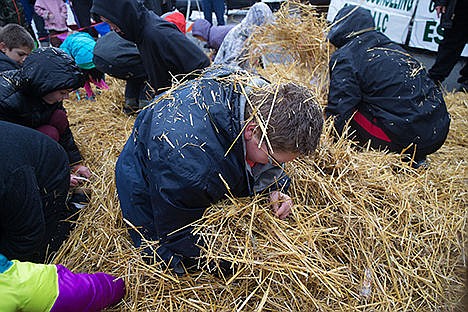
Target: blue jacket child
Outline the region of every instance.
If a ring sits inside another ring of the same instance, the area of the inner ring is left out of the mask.
[[[273,209],[278,217],[284,218],[289,214],[292,204],[288,196],[280,192],[287,181],[280,164],[292,160],[297,156],[313,153],[318,143],[323,123],[321,112],[311,91],[293,84],[274,86],[257,77],[251,77],[224,69],[207,71],[201,78],[186,82],[170,92],[155,99],[155,103],[140,113],[135,123],[132,133],[119,157],[116,167],[116,183],[123,216],[138,228],[139,232],[129,231],[136,246],[140,246],[143,238],[152,241],[159,241],[158,256],[170,264],[178,273],[183,261],[198,256],[197,237],[191,233],[192,228],[186,226],[201,218],[206,208],[224,198],[227,193],[237,196],[247,196],[270,189]],[[259,120],[269,120],[266,130],[267,138],[263,136]],[[242,90],[243,86],[247,90],[249,102]],[[254,107],[259,107],[259,113],[253,114]]]
[[[108,87],[104,80],[104,73],[97,69],[93,61],[93,53],[96,43],[93,37],[88,32],[79,32],[68,35],[60,46],[60,48],[73,58],[78,67],[81,69],[86,76],[86,81],[84,86],[86,93],[88,99],[94,99],[95,95],[91,87],[91,82],[101,89],[107,90]]]

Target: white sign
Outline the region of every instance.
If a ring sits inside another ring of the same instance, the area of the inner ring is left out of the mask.
[[[399,43],[405,43],[408,35],[410,21],[416,6],[417,0],[332,0],[330,4],[327,16],[328,21],[332,21],[339,10],[347,4],[357,5],[370,10],[376,25],[376,29],[380,31],[390,38],[393,41]]]
[[[438,45],[443,38],[443,31],[439,24],[440,20],[437,16],[432,0],[419,0],[409,43],[409,46],[435,51],[438,49]],[[468,56],[468,45],[466,45],[462,53],[462,56]]]

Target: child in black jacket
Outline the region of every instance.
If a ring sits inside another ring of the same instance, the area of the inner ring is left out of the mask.
[[[426,155],[433,153],[441,147],[448,134],[450,119],[441,91],[428,76],[423,66],[400,47],[383,34],[375,30],[374,21],[369,10],[349,4],[339,11],[328,35],[330,42],[337,47],[329,62],[330,74],[330,83],[328,104],[325,110],[327,117],[333,117],[335,128],[339,134],[343,133],[349,124],[350,129],[348,133],[363,146],[370,140],[370,146],[377,149],[386,149],[392,152],[407,154],[409,158],[414,160],[413,166],[417,167],[425,163]]]
[[[88,168],[81,164],[82,158],[69,127],[68,119],[62,103],[63,99],[68,99],[69,92],[84,85],[84,77],[76,65],[73,59],[60,49],[52,48],[41,48],[36,50],[27,57],[21,69],[0,74],[0,120],[8,121],[38,130],[59,142],[67,153],[72,172],[70,183],[74,186],[78,185],[80,180],[78,176],[89,178],[91,174]]]

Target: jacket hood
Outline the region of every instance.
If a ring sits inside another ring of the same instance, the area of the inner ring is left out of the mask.
[[[107,19],[119,27],[122,33],[118,33],[125,39],[135,42],[141,42],[142,31],[145,25],[145,17],[149,12],[142,2],[134,0],[94,0],[90,13],[102,16]]]
[[[207,20],[203,19],[198,19],[194,21],[192,28],[192,35],[202,37],[208,42],[211,25]]]
[[[340,10],[335,17],[327,37],[329,40],[335,47],[340,48],[348,42],[355,36],[368,31],[375,31],[375,23],[369,10],[353,5],[347,5]]]
[[[59,90],[77,89],[83,86],[85,81],[85,77],[72,58],[63,51],[56,48],[40,48],[33,51],[25,60],[22,67],[19,71],[20,78],[23,83],[21,88],[23,92],[41,97],[51,92]]]
[[[68,35],[64,41],[60,46],[60,48],[73,58],[78,66],[83,69],[90,69],[95,67],[93,63],[93,50],[95,46],[96,42],[90,34],[83,32],[79,32]]]
[[[246,36],[250,36],[255,28],[255,26],[261,26],[273,22],[274,16],[271,10],[268,5],[262,2],[257,2],[249,9],[244,19],[243,19],[239,25],[242,27],[241,33]]]
[[[167,21],[172,23],[177,26],[178,29],[184,34],[186,34],[186,23],[185,16],[181,13],[177,11],[173,11],[175,12],[168,12],[161,16],[161,18],[165,19]]]

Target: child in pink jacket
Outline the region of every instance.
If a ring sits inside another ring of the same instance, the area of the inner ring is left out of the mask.
[[[31,312],[47,311],[56,312],[96,312],[116,303],[122,299],[125,293],[124,281],[111,275],[99,272],[94,274],[74,273],[61,265],[53,265],[37,264],[29,262],[21,262],[16,260],[10,261],[0,252],[0,312],[14,312],[18,311]]]
[[[34,8],[37,14],[43,18],[45,23],[45,28],[49,31],[50,42],[53,47],[59,47],[62,41],[58,36],[59,34],[67,32],[68,29],[67,24],[67,8],[65,4],[62,0],[36,0]]]

